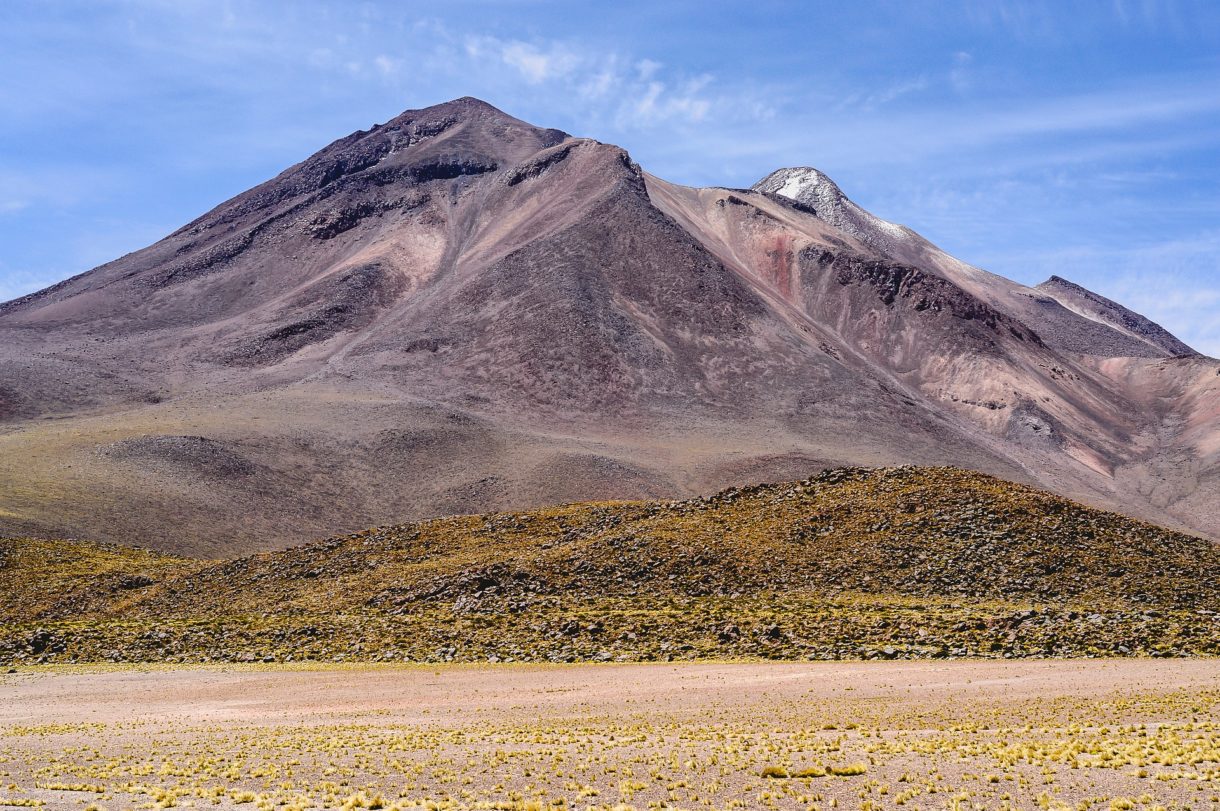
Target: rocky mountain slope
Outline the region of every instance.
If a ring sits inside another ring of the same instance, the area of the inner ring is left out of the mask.
[[[354,133],[142,250],[0,308],[0,533],[142,543],[158,550],[220,556],[403,519],[609,498],[669,498],[845,464],[952,464],[997,474],[1190,531],[1220,538],[1220,366],[1116,305],[1060,286],[1027,288],[961,263],[913,233],[861,210],[814,169],[783,169],[749,190],[683,188],[644,173],[620,148],[529,125],[475,99],[458,99]]]
[[[1064,307],[1141,342],[1150,345],[1149,356],[1157,357],[1167,353],[1173,357],[1188,357],[1197,353],[1162,327],[1119,304],[1058,276],[1053,276],[1048,280],[1038,285],[1035,289],[1050,296]]]
[[[373,529],[296,548],[216,563],[85,543],[12,540],[0,544],[0,660],[11,662],[87,660],[535,660],[691,658],[734,656],[790,658],[1200,654],[1220,653],[1220,548],[1210,542],[1090,508],[1026,487],[955,468],[835,469],[801,481],[737,488],[686,501],[584,503],[527,512],[454,517]]]

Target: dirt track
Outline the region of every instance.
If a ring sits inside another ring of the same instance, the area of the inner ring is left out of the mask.
[[[1003,703],[1048,696],[1095,697],[1112,692],[1220,687],[1220,660],[1111,660],[1107,661],[983,662],[890,662],[786,664],[697,664],[446,667],[375,667],[308,669],[199,668],[56,672],[6,677],[0,688],[0,724],[46,723],[88,720],[106,723],[159,720],[194,722],[289,724],[354,721],[375,710],[385,723],[460,725],[485,719],[566,718],[592,714],[622,716],[659,710],[682,717],[703,715],[709,708],[746,710],[750,705],[816,701],[908,703],[918,705],[967,699]]]

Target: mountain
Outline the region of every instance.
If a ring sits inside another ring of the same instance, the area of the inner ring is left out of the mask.
[[[1058,276],[1054,276],[1034,288],[1049,296],[1064,307],[1087,318],[1098,322],[1132,339],[1150,345],[1149,357],[1157,357],[1166,353],[1176,357],[1192,356],[1197,353],[1162,327],[1143,316],[1128,309],[1119,304]]]
[[[1073,498],[1214,538],[1220,535],[1220,366],[1119,305],[1061,282],[1030,289],[952,258],[909,229],[885,222],[853,204],[830,179],[812,169],[781,169],[750,189],[686,188],[647,174],[620,148],[529,124],[467,97],[403,115],[344,138],[142,250],[0,308],[0,533],[139,543],[158,550],[215,556],[283,546],[306,538],[428,516],[613,498],[671,498],[736,484],[797,477],[835,465],[953,464],[1040,486]]]
[[[380,528],[270,553],[217,562],[168,557],[145,550],[80,542],[0,540],[0,664],[77,661],[523,660],[548,661],[750,657],[797,659],[1150,655],[1215,655],[1220,649],[1220,546],[973,472],[909,467],[889,469],[836,469],[796,482],[733,489],[685,501],[584,503],[525,512],[453,517]]]

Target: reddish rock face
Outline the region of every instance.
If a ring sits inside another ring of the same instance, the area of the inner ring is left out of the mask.
[[[523,123],[475,99],[459,99],[354,133],[143,250],[0,308],[0,491],[16,494],[0,506],[0,532],[79,536],[206,553],[262,548],[392,520],[586,499],[681,495],[723,485],[801,476],[834,464],[957,464],[1028,482],[1171,525],[1220,537],[1220,382],[1215,361],[1197,355],[1155,324],[1061,279],[1030,289],[963,264],[908,229],[874,218],[813,169],[781,169],[751,190],[687,189],[647,175],[620,148]],[[236,459],[246,473],[237,477],[215,467]]]

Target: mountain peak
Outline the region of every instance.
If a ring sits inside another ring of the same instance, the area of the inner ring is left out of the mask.
[[[778,169],[756,184],[754,188],[767,191],[802,202],[813,199],[821,201],[841,200],[846,199],[842,191],[829,176],[812,167],[789,167]]]
[[[400,120],[410,120],[435,114],[445,114],[452,115],[462,118],[475,117],[480,115],[514,121],[518,120],[504,111],[485,101],[471,96],[465,96],[421,108],[413,108],[405,110],[382,126],[389,126]]]
[[[1199,353],[1152,320],[1114,301],[1060,276],[1053,275],[1034,289],[1052,298],[1068,309],[1092,319],[1106,324],[1135,339],[1175,356],[1195,356]]]
[[[484,100],[471,96],[463,96],[444,103],[444,105],[463,106],[480,107],[487,108],[501,112],[500,110]]]
[[[820,219],[869,246],[889,255],[900,253],[902,245],[915,235],[904,226],[884,220],[871,214],[848,198],[831,178],[815,168],[804,166],[777,169],[751,187],[757,191],[779,195],[813,209]]]

